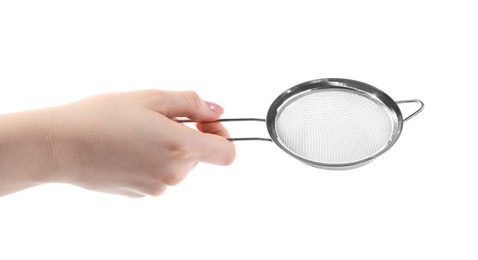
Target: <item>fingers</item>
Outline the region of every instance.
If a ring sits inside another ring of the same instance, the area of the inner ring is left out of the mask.
[[[228,131],[219,123],[198,123],[197,126],[200,131],[196,131],[187,127],[176,128],[173,133],[177,144],[184,146],[179,148],[179,154],[184,153],[192,154],[197,161],[202,162],[220,165],[230,165],[235,158],[235,148],[234,144],[226,139],[229,135]],[[220,106],[214,103],[203,101],[196,92],[188,91],[159,91],[153,109],[158,112],[167,117],[186,117],[198,121],[208,122],[217,120],[224,111]]]
[[[187,117],[194,120],[201,121],[213,121],[218,119],[223,112],[223,109],[218,105],[211,102],[207,102],[201,99],[198,94],[192,91],[159,91],[155,101],[153,103],[153,109],[158,112],[170,118],[175,117]]]

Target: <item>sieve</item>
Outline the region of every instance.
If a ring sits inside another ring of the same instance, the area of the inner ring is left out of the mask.
[[[270,138],[251,137],[245,138],[227,138],[232,141],[256,140],[273,142],[289,155],[308,165],[320,168],[334,170],[345,170],[363,166],[387,151],[396,143],[402,131],[403,123],[415,116],[423,110],[424,102],[415,99],[395,101],[385,93],[377,88],[365,83],[349,79],[335,78],[328,78],[309,81],[297,85],[285,91],[274,100],[268,111],[266,119],[254,118],[232,118],[220,119],[213,122],[244,121],[265,121]],[[405,103],[419,103],[419,108],[404,119],[398,105]],[[195,122],[190,120],[176,120],[180,122]]]

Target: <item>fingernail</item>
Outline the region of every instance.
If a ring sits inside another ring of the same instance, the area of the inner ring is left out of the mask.
[[[206,101],[207,104],[212,111],[216,113],[221,114],[224,112],[224,109],[220,106],[219,105],[212,102],[210,102]]]

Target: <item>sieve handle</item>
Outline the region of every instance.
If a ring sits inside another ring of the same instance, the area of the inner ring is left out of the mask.
[[[410,100],[403,100],[395,102],[398,104],[409,103],[418,103],[420,104],[420,108],[410,115],[404,119],[403,118],[403,122],[405,122],[410,119],[417,115],[418,114],[423,111],[424,107],[424,103],[422,101],[414,99]]]
[[[265,119],[255,118],[226,118],[222,119],[219,119],[214,121],[208,122],[200,122],[203,123],[208,123],[223,122],[244,121],[249,121],[266,122],[266,120]],[[226,138],[230,141],[267,141],[271,142],[272,141],[270,138],[250,137],[247,137],[243,138]],[[198,121],[186,119],[177,119],[176,122],[181,123],[198,123]]]

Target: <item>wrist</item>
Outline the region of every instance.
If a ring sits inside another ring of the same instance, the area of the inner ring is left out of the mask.
[[[56,156],[53,147],[53,140],[54,126],[52,117],[48,109],[44,109],[4,115],[0,115],[0,192],[4,193],[10,189],[17,189],[26,188],[51,181],[51,177],[58,171]]]

